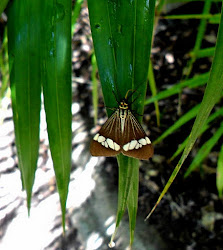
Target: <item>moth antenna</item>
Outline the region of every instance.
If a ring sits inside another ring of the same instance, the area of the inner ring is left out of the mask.
[[[134,100],[130,103],[128,104],[131,105],[139,98],[140,95],[141,97],[141,93],[139,93]],[[136,90],[133,92],[138,92]]]
[[[138,95],[131,103],[131,105],[138,99]]]
[[[117,108],[113,108],[106,106],[105,107],[105,108],[115,111],[116,109]]]
[[[137,90],[129,89],[126,94],[125,97],[126,101],[127,100],[132,97],[132,96],[136,91]],[[131,95],[128,96],[128,94],[131,90],[132,91]]]

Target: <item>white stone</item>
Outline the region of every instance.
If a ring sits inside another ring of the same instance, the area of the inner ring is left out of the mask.
[[[105,146],[105,142],[103,141],[101,142],[102,146]]]
[[[114,248],[115,247],[115,243],[112,241],[108,244],[109,248]]]
[[[106,140],[104,136],[99,136],[98,139],[99,144],[100,143],[105,141]]]
[[[137,149],[141,146],[140,145],[138,142],[135,147],[135,149]]]
[[[103,145],[107,148],[108,148],[108,144],[106,140],[104,143],[106,145]]]
[[[114,150],[115,148],[114,147],[114,143],[112,139],[109,138],[106,140],[110,148]]]
[[[143,145],[146,145],[147,144],[146,139],[142,138],[139,140],[138,141],[139,143]]]
[[[131,142],[130,141],[129,150],[133,150],[137,144],[138,143],[137,140],[133,140]]]

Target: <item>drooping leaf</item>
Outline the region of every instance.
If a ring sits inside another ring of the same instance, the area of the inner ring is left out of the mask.
[[[39,15],[41,8],[41,1],[32,1],[22,0],[20,1],[12,1],[9,6],[8,11],[8,37],[9,57],[11,93],[13,112],[13,117],[15,129],[16,143],[19,161],[19,165],[23,182],[23,187],[26,191],[27,195],[27,206],[29,212],[30,208],[32,190],[35,174],[38,155],[39,141],[39,136],[40,104],[41,100],[40,96],[41,90],[41,63],[40,59],[41,47],[41,27]]]
[[[42,27],[45,27],[42,32],[44,42],[42,45],[42,54],[44,63],[43,72],[43,77],[42,81],[43,85],[44,103],[46,113],[47,127],[51,153],[53,161],[56,178],[57,187],[59,191],[62,214],[63,227],[65,230],[65,224],[66,202],[68,191],[68,187],[70,175],[71,163],[71,80],[71,1],[67,0],[59,1],[49,0],[42,5]]]

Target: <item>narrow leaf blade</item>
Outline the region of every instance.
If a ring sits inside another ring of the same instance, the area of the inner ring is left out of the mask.
[[[186,87],[193,88],[203,85],[207,82],[209,77],[209,73],[205,73],[187,80],[174,85],[174,86],[157,94],[156,96],[150,98],[145,101],[145,105],[152,103],[157,100],[158,101],[166,98],[179,93],[183,90],[182,89]]]
[[[216,183],[219,195],[219,197],[222,197],[223,195],[223,146],[222,146],[220,151],[217,165],[217,174]]]
[[[128,212],[129,216],[130,237],[130,247],[132,246],[134,239],[134,235],[136,223],[136,218],[138,206],[138,195],[139,177],[139,162],[137,161],[138,162],[131,167],[133,167],[133,171],[132,176],[135,176],[132,179],[129,195],[127,203]]]
[[[62,212],[63,229],[65,229],[65,222],[66,202],[70,175],[71,161],[71,1],[67,0],[58,2],[51,0],[43,5],[43,22],[46,28],[43,33],[45,43],[43,45],[44,48],[43,55],[45,63],[43,70],[44,74],[43,82],[44,104],[46,113],[47,125],[47,129],[49,138],[50,148],[54,166],[58,191],[60,196],[60,200]]]
[[[41,83],[40,60],[40,43],[41,37],[39,15],[41,8],[40,2],[21,0],[21,1],[12,1],[8,10],[8,30],[9,52],[10,78],[14,125],[15,125],[16,145],[18,153],[19,165],[22,175],[23,184],[27,194],[27,205],[29,210],[30,206],[32,190],[35,174],[38,155],[39,141],[39,124]]]
[[[218,141],[223,134],[223,122],[220,127],[208,141],[206,141],[197,153],[196,156],[193,160],[191,164],[187,170],[184,176],[186,177],[190,176],[188,175],[197,168],[207,156],[210,152],[211,150]]]
[[[159,137],[154,141],[154,144],[156,144],[165,138],[170,135],[176,130],[180,127],[182,126],[192,119],[196,116],[200,107],[200,105],[198,105],[194,107],[181,117],[170,127]]]

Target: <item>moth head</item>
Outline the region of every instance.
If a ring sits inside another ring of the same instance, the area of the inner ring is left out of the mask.
[[[121,109],[125,109],[125,110],[129,108],[127,103],[125,99],[121,101],[119,105],[120,110]]]

